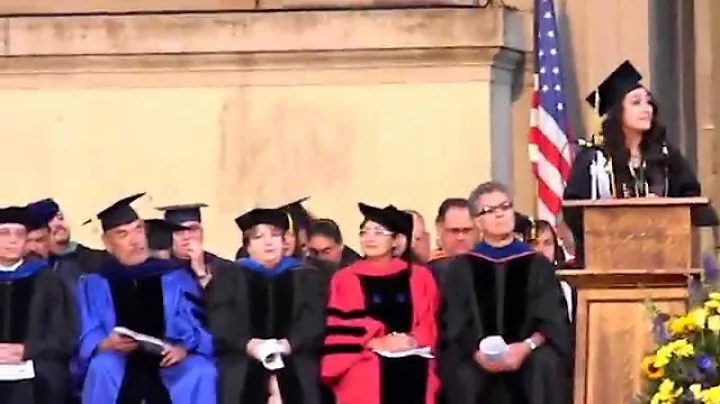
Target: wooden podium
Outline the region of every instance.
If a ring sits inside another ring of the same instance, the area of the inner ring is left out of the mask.
[[[585,269],[560,271],[560,276],[577,289],[576,326],[576,346],[574,404],[629,404],[642,387],[641,360],[652,347],[651,319],[647,314],[646,301],[651,298],[662,310],[675,314],[685,313],[688,277],[699,272],[699,242],[691,223],[691,207],[709,204],[707,198],[645,198],[598,200],[565,201],[563,206],[583,209],[584,225]]]

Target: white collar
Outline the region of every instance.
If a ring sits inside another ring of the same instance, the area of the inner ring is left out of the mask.
[[[14,264],[10,266],[4,266],[0,265],[0,272],[12,272],[16,270],[23,264],[24,260],[20,259],[19,261]]]

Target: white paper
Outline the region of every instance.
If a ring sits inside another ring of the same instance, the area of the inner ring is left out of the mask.
[[[410,349],[408,350],[394,351],[374,350],[374,352],[381,356],[389,358],[401,358],[411,356],[418,356],[429,359],[433,359],[434,356],[430,347],[421,347],[419,348]]]
[[[269,370],[276,370],[284,368],[284,362],[282,358],[283,347],[276,339],[272,339],[270,340],[266,340],[259,344],[258,348],[258,355],[265,368]]]
[[[139,333],[124,327],[115,327],[113,331],[122,336],[130,338],[136,341],[142,345],[142,348],[153,353],[162,354],[162,351],[166,349],[169,346],[163,341],[150,335]]]
[[[28,360],[17,364],[0,364],[0,381],[16,381],[34,379],[35,375],[34,368],[34,364],[32,360]]]
[[[479,349],[489,360],[494,361],[502,361],[505,357],[506,354],[509,349],[508,345],[504,340],[502,336],[492,335],[494,336],[489,336],[480,341],[479,345]]]

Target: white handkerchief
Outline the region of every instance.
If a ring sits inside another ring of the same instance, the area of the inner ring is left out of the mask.
[[[489,360],[494,361],[502,361],[504,358],[509,348],[507,344],[504,340],[502,336],[495,335],[493,336],[489,336],[481,340],[479,344],[479,349]]]
[[[34,379],[35,375],[34,370],[34,364],[32,360],[28,360],[17,364],[0,364],[0,381],[16,381]]]
[[[282,358],[282,353],[283,349],[280,343],[276,339],[263,341],[258,347],[258,355],[261,359],[261,361],[265,368],[269,370],[276,370],[284,368],[284,362]]]
[[[398,351],[392,351],[374,350],[374,352],[381,356],[389,358],[399,358],[411,356],[418,356],[429,359],[433,359],[434,356],[430,347],[422,347],[413,349]]]

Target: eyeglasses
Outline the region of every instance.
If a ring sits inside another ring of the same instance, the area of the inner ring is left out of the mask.
[[[511,210],[513,207],[513,203],[510,201],[506,201],[497,205],[491,206],[485,206],[480,209],[477,216],[482,216],[490,213],[505,212]]]
[[[392,236],[392,233],[386,230],[380,229],[369,229],[367,230],[360,230],[359,233],[359,237],[363,238],[364,237],[387,237]]]

